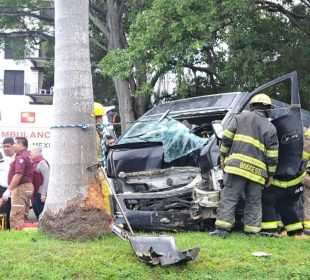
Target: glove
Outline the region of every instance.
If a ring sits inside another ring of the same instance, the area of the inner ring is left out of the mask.
[[[41,195],[40,199],[42,203],[45,203],[46,199],[46,196],[42,194]]]
[[[6,202],[11,195],[11,191],[8,187],[7,190],[3,193],[2,197]]]
[[[224,169],[225,165],[224,161],[225,163],[225,157],[221,155],[220,158],[220,165],[222,169]]]
[[[270,187],[273,181],[273,176],[268,176],[265,187]]]

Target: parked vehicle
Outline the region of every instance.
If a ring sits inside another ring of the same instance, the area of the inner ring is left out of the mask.
[[[29,142],[29,148],[40,147],[43,149],[45,157],[49,158],[50,154],[50,129],[52,122],[52,106],[50,102],[52,102],[52,95],[48,95],[42,94],[39,102],[36,98],[34,101],[31,97],[24,95],[8,95],[0,94],[0,140],[2,144],[3,138],[10,137],[14,138],[17,137],[26,137]]]
[[[280,145],[279,151],[281,164],[278,165],[277,174],[295,174],[301,161],[303,145],[303,127],[310,126],[310,112],[302,109],[300,105],[296,71],[266,83],[251,92],[235,92],[204,96],[180,100],[163,104],[153,108],[136,121],[118,140],[116,144],[110,151],[108,157],[108,176],[112,179],[117,196],[123,208],[132,227],[136,229],[177,230],[202,230],[212,227],[216,214],[222,182],[222,171],[219,166],[219,149],[220,139],[214,135],[214,124],[220,123],[225,128],[236,114],[249,109],[249,101],[255,95],[263,91],[273,99],[275,109],[270,112],[270,117],[277,128]],[[124,219],[118,206],[114,203],[114,217],[117,223],[124,223]]]
[[[50,128],[53,124],[52,122],[53,110],[52,102],[53,96],[52,94],[45,94],[44,92],[39,94],[15,95],[0,94],[0,143],[2,143],[3,139],[7,137],[26,137],[29,142],[29,149],[36,147],[40,147],[43,149],[44,157],[49,160],[50,158],[51,149]],[[112,123],[113,120],[115,106],[105,107],[106,114],[103,117],[104,123]],[[114,130],[112,125],[109,125],[108,129],[110,134],[115,135]],[[113,114],[109,114],[111,111]],[[0,147],[0,153],[1,151],[1,145]]]

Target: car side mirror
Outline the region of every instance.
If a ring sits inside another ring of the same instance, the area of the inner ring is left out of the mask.
[[[220,140],[222,139],[224,131],[223,125],[222,125],[221,121],[217,120],[212,122],[212,127],[217,138]]]

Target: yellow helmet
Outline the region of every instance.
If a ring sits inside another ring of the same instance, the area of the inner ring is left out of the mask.
[[[263,94],[258,94],[251,98],[250,103],[251,104],[260,103],[264,105],[269,105],[267,106],[273,107],[272,102],[270,97],[265,94],[261,93]]]
[[[310,137],[310,129],[309,127],[305,133],[305,136],[308,137]]]
[[[99,103],[95,102],[94,103],[94,115],[97,116],[102,116],[106,113],[105,112],[104,106]]]

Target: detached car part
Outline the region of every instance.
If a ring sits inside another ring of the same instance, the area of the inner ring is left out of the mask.
[[[128,239],[131,245],[131,246],[139,260],[153,265],[168,265],[193,260],[197,257],[200,250],[199,248],[195,248],[185,251],[179,251],[176,246],[175,239],[171,236],[138,236],[134,235],[134,233],[128,220],[125,212],[116,195],[114,188],[111,183],[108,179],[105,171],[103,167],[101,167],[103,173],[108,184],[108,186],[124,217],[126,221],[126,223],[130,230],[130,233],[120,228],[116,225],[112,223],[112,231],[119,235],[123,239]]]

